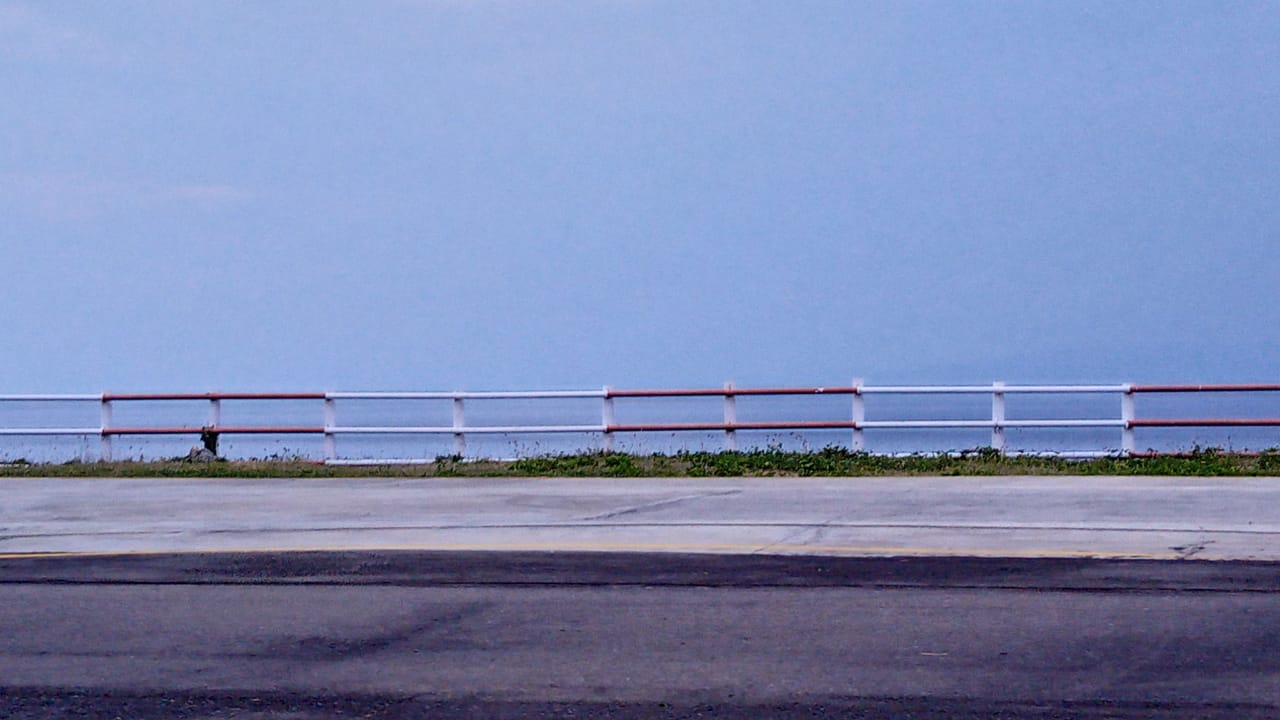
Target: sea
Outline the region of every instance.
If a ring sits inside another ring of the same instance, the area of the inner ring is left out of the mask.
[[[603,421],[601,398],[507,399],[466,399],[463,409],[467,426],[598,425]],[[1280,392],[1137,394],[1136,418],[1280,418]],[[1243,453],[1280,447],[1279,427],[1136,428],[1137,451],[1175,452],[1211,448]],[[335,427],[380,426],[449,427],[453,421],[453,402],[448,399],[336,399]],[[600,432],[466,434],[464,457],[505,459],[600,451],[606,446]],[[990,420],[993,406],[987,394],[866,396],[866,420]],[[336,456],[347,461],[429,460],[457,452],[453,434],[336,434]],[[993,436],[988,428],[864,429],[863,448],[870,453],[897,454],[958,452],[991,446]],[[807,395],[799,396],[738,396],[735,403],[738,422],[849,420],[853,413],[850,395]],[[1036,453],[1118,453],[1123,442],[1120,427],[1006,428],[1005,451]],[[1008,420],[1079,419],[1119,419],[1121,410],[1120,393],[1098,394],[1007,394],[1005,415]],[[725,417],[722,396],[670,398],[614,398],[614,420],[620,424],[719,422]],[[0,428],[97,428],[101,418],[97,401],[55,401],[0,400]],[[220,411],[223,426],[323,426],[325,409],[321,400],[222,400]],[[96,433],[70,436],[0,435],[0,462],[86,462],[98,459],[102,444]],[[322,459],[325,450],[321,435],[226,435],[219,437],[218,453],[231,459]],[[209,421],[210,402],[203,400],[112,402],[114,427],[203,426]],[[638,454],[720,451],[727,447],[723,431],[667,431],[614,433],[613,450]],[[817,451],[829,447],[853,448],[852,429],[735,431],[734,442],[739,450]],[[154,460],[184,456],[201,442],[194,434],[177,436],[117,436],[112,439],[113,459]]]

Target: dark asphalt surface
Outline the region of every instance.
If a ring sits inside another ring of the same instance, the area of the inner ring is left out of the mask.
[[[1278,564],[964,558],[875,559],[689,555],[533,553],[295,553],[0,559],[0,717],[179,718],[683,718],[1280,718],[1280,568]]]

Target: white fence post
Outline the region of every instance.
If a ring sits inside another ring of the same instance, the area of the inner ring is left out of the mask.
[[[614,399],[611,395],[612,389],[611,385],[603,387],[602,412],[602,424],[604,428],[603,435],[603,451],[607,453],[614,453],[614,437],[610,428],[615,424],[615,418]]]
[[[460,457],[466,454],[465,436],[461,430],[465,426],[464,405],[463,399],[456,391],[453,398],[453,406],[452,425],[455,430],[454,435],[454,454]]]
[[[1005,382],[994,382],[992,389],[992,418],[991,447],[1002,455],[1005,450],[1005,433],[1003,424],[1006,418],[1005,395],[1001,390],[1005,387]]]
[[[1135,398],[1131,383],[1126,385],[1121,397],[1121,418],[1123,422],[1121,447],[1123,456],[1132,455],[1136,450],[1136,440],[1132,422],[1135,418]]]
[[[210,405],[207,423],[207,428],[213,432],[214,444],[216,448],[217,442],[217,429],[221,424],[221,403],[219,399],[215,397],[210,397]],[[202,431],[200,438],[202,445],[206,436]]]
[[[736,432],[731,426],[737,423],[736,406],[736,397],[732,392],[734,386],[731,381],[724,384],[725,391],[723,409],[723,422],[727,426],[725,432],[725,450],[732,452],[738,449],[736,436]]]
[[[862,377],[853,378],[852,385],[853,389],[852,400],[852,419],[854,426],[852,433],[852,451],[856,453],[865,452],[865,443],[864,430],[862,426],[866,419],[865,404],[865,398],[861,391],[864,381]]]
[[[112,424],[112,409],[111,402],[104,393],[101,400],[100,411],[100,424],[101,428],[100,443],[100,460],[103,462],[111,462],[113,458],[112,455],[112,436],[107,433]]]
[[[336,401],[327,394],[323,402],[323,421],[324,427],[323,450],[325,462],[337,459],[336,444],[336,437],[332,429],[336,426]]]

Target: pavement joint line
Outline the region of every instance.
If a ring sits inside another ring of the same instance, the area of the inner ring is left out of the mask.
[[[1175,552],[1161,553],[1055,549],[942,548],[885,546],[791,545],[664,543],[449,543],[412,545],[264,547],[252,548],[206,548],[80,551],[43,551],[0,553],[0,560],[129,556],[238,554],[272,554],[334,552],[389,552],[406,551],[429,552],[479,551],[494,552],[617,552],[696,553],[762,555],[950,557],[1073,558],[1169,560],[1187,560],[1187,555]],[[1197,554],[1196,559],[1226,560],[1231,558]]]
[[[158,528],[126,531],[75,531],[0,535],[0,540],[20,538],[161,535],[324,532],[405,531],[428,530],[453,531],[506,529],[642,528],[657,527],[685,528],[795,528],[798,532],[835,528],[864,529],[908,529],[937,530],[1105,532],[1110,533],[1177,533],[1255,535],[1280,535],[1280,527],[1273,529],[1222,529],[1199,527],[1177,527],[1163,526],[1143,527],[1092,525],[1012,524],[863,523],[747,522],[623,522],[613,523],[577,522],[551,522],[545,523],[434,524],[420,525],[370,525],[216,528],[197,531]]]

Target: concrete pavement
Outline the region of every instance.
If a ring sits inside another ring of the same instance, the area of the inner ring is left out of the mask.
[[[299,479],[103,479],[9,478],[0,480],[0,555],[47,553],[210,552],[260,550],[434,550],[675,552],[847,556],[936,556],[1280,560],[1280,478],[1060,477],[769,478]]]

